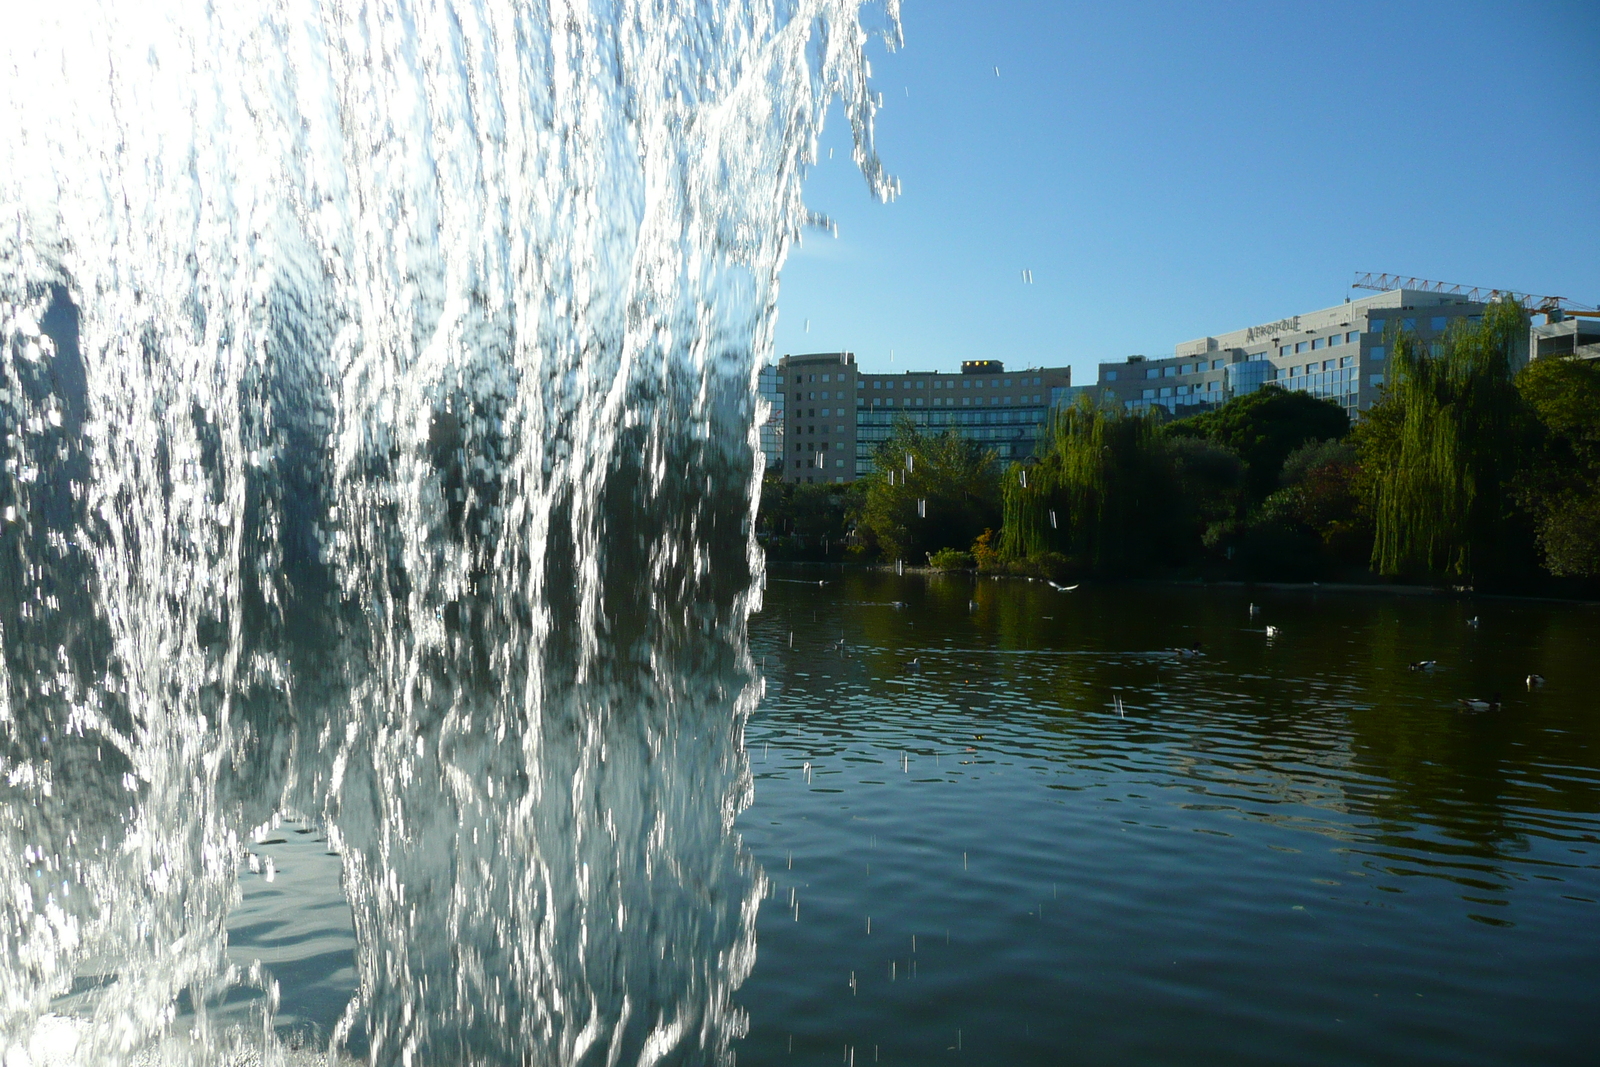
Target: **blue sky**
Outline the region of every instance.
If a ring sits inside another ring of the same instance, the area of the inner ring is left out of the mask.
[[[849,160],[848,130],[835,109],[806,187],[807,204],[838,222],[838,237],[811,232],[784,267],[776,352],[854,351],[865,370],[955,369],[963,358],[999,358],[1011,366],[1071,364],[1075,382],[1093,381],[1096,361],[1169,353],[1175,343],[1340,303],[1358,269],[1600,300],[1600,2],[1185,3],[904,0],[905,48],[892,54],[873,46],[874,83],[886,98],[878,123],[879,152],[904,189],[892,204],[875,203]]]

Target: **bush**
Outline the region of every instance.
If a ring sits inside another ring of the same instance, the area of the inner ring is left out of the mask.
[[[1002,567],[995,543],[996,538],[992,529],[987,528],[973,542],[971,552],[977,567],[982,572],[992,572],[999,571]]]
[[[972,553],[950,548],[945,548],[929,555],[929,565],[935,569],[943,571],[968,570],[973,569],[976,565],[976,560]]]

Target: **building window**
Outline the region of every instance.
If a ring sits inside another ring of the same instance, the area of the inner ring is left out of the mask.
[[[1405,317],[1402,322],[1402,326],[1403,330],[1415,332],[1416,328],[1416,318],[1412,317]]]
[[[1179,385],[1177,388],[1177,396],[1187,396],[1189,391],[1188,386],[1184,385]]]
[[[1142,392],[1142,399],[1153,399],[1156,395],[1156,391],[1153,389],[1144,389]]]
[[[1289,368],[1289,377],[1298,377],[1301,375],[1303,367],[1298,366],[1293,366]]]
[[[825,383],[830,381],[830,374],[824,373],[821,380]]]
[[[1314,338],[1311,343],[1311,348],[1314,350],[1319,350],[1323,347],[1324,339],[1320,338]]]
[[[1105,372],[1105,380],[1110,381],[1117,381],[1117,371],[1112,370]]]
[[[1431,329],[1436,332],[1441,332],[1445,330],[1447,326],[1447,317],[1443,316],[1436,316],[1431,318],[1430,323]]]
[[[1207,387],[1207,391],[1219,391],[1221,386],[1220,381],[1212,380]]]
[[[1159,369],[1149,369],[1147,372],[1147,379],[1155,379],[1160,377],[1160,373]]]
[[[990,382],[990,388],[999,388],[999,379],[992,379]]]
[[[1383,334],[1388,320],[1379,318],[1369,319],[1369,332],[1376,334]]]
[[[1285,346],[1279,346],[1278,353],[1280,357],[1285,357],[1291,354],[1291,347],[1286,345]]]
[[[1436,359],[1442,357],[1444,353],[1444,345],[1440,342],[1432,342],[1429,347],[1430,352],[1430,356]]]
[[[1384,383],[1384,375],[1382,373],[1369,375],[1369,387],[1375,387],[1382,386]]]
[[[1340,334],[1334,334],[1326,340],[1329,347],[1339,346],[1343,341],[1343,336]]]
[[[1221,359],[1212,360],[1211,369],[1215,370],[1222,369],[1224,365],[1224,361]]]
[[[836,468],[843,468],[845,463],[846,462],[842,459],[835,460]]]
[[[1307,349],[1307,342],[1296,342],[1293,350],[1295,354],[1299,354],[1303,352]]]
[[[862,380],[857,380],[856,385],[857,390],[864,389],[866,383]]]
[[[881,389],[882,384],[880,380],[874,380],[872,384],[874,389]]]
[[[1370,360],[1375,361],[1381,361],[1385,359],[1386,354],[1386,350],[1384,346],[1374,346],[1369,349],[1368,355]]]
[[[1339,366],[1342,368],[1352,367],[1355,363],[1355,357],[1347,356],[1339,358]]]
[[[1160,397],[1170,397],[1173,393],[1172,387],[1164,387],[1160,389]]]
[[[1013,383],[1011,379],[1005,379],[1005,387],[1011,388]]]

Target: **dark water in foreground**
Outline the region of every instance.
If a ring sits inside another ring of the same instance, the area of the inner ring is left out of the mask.
[[[1086,587],[1070,594],[1027,582],[836,573],[819,589],[816,570],[775,571],[751,638],[770,688],[747,733],[757,793],[739,828],[774,883],[759,917],[757,966],[738,997],[752,1018],[739,1063],[1182,1064],[1592,1064],[1600,1057],[1600,821],[1600,608],[1542,603],[1155,587]],[[1456,699],[1504,693],[1499,712],[1463,715]],[[1198,641],[1205,657],[1180,658],[1165,649]],[[1439,661],[1432,674],[1406,670],[1422,658]],[[1531,671],[1549,680],[1532,693],[1523,684]]]

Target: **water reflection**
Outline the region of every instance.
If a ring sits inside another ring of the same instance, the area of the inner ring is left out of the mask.
[[[910,960],[878,959],[840,933],[865,922],[896,937],[950,935],[962,948],[920,993],[990,1032],[989,1062],[1058,1062],[1062,1048],[1118,1048],[1133,1058],[1194,1062],[1193,1034],[1216,1062],[1278,1062],[1309,1039],[1327,1042],[1326,1062],[1445,1062],[1472,1048],[1483,1062],[1519,1062],[1528,1046],[1570,1063],[1582,1027],[1560,1014],[1600,991],[1588,960],[1600,951],[1593,908],[1600,897],[1600,727],[1583,696],[1581,662],[1600,634],[1592,606],[1129,585],[1060,593],[1038,583],[854,573],[823,589],[773,585],[755,640],[771,677],[768,703],[751,724],[758,801],[742,825],[784,903],[798,893],[801,917],[762,915],[762,956],[747,992],[755,1028],[740,1057],[777,1059],[791,1026],[818,1063],[828,1034],[843,1046],[871,1032],[899,1058],[945,1052],[899,984],[838,994],[841,970],[902,975]],[[1087,977],[1139,995],[1139,1038],[1080,1006],[1104,1000]],[[1506,700],[1499,715],[1463,715],[1458,697],[1500,691]],[[1325,1033],[1337,1015],[1369,1027],[1360,1038]],[[797,979],[796,968],[831,974],[832,988]],[[1186,959],[1210,961],[1204,973],[1169,974]],[[1400,1017],[1378,1011],[1402,995],[1412,1002]],[[1195,1024],[1195,998],[1210,1005],[1211,1022]],[[1522,683],[1531,670],[1550,680],[1532,693]],[[1406,669],[1424,657],[1440,661],[1433,673]],[[825,1021],[798,1024],[802,1006]]]

